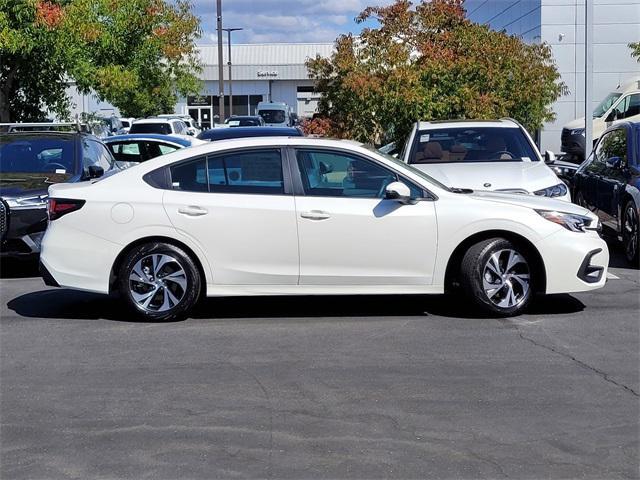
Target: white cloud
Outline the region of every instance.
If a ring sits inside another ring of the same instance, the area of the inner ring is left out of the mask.
[[[365,7],[371,5],[390,4],[394,0],[223,0],[223,26],[244,28],[239,32],[233,32],[233,43],[307,42],[331,42],[341,33],[359,30],[359,26],[355,24],[354,19]],[[215,32],[216,13],[214,0],[194,0],[195,13],[201,17],[203,33],[201,43],[208,43],[218,41]]]

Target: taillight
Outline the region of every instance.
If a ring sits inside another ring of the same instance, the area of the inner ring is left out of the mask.
[[[78,210],[85,204],[85,200],[68,199],[52,198],[48,198],[47,209],[48,216],[50,221],[57,219],[64,215]]]

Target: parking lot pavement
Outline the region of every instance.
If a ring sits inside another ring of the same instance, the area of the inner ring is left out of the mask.
[[[109,478],[201,479],[220,478],[639,478],[639,346],[640,275],[613,256],[612,278],[603,290],[592,293],[547,297],[527,314],[513,320],[477,318],[459,302],[441,297],[253,298],[206,300],[190,320],[166,324],[134,323],[116,301],[89,294],[47,288],[35,278],[1,278],[1,479]],[[15,277],[22,269],[3,272],[4,277]]]

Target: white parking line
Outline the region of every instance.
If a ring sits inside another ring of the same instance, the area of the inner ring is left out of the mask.
[[[607,272],[607,279],[619,279],[621,278],[609,272]]]

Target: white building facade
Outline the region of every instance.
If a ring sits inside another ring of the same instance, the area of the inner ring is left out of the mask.
[[[546,42],[551,46],[558,69],[570,93],[553,104],[556,121],[546,123],[540,134],[540,149],[559,152],[562,126],[568,122],[584,115],[584,74],[585,0],[465,0],[468,17],[475,22],[489,24],[494,30],[503,30],[510,34],[517,35],[530,42]],[[593,104],[591,110],[610,92],[627,79],[640,73],[640,64],[632,57],[628,44],[640,41],[640,0],[586,0],[593,3]]]
[[[229,100],[232,93],[233,115],[253,115],[259,101],[285,102],[300,118],[311,117],[317,110],[317,105],[320,95],[314,89],[305,64],[308,60],[317,56],[327,57],[331,55],[333,43],[302,43],[280,44],[254,44],[232,45],[231,49],[232,71],[232,85],[229,84],[228,49],[226,44],[223,49],[225,118],[230,116]],[[217,45],[204,45],[199,47],[201,60],[204,68],[202,75],[204,86],[199,96],[194,96],[180,99],[176,107],[176,113],[189,114],[205,127],[211,126],[212,121],[219,124],[220,102],[218,76],[218,66]]]

